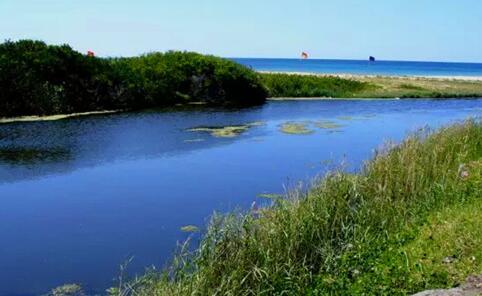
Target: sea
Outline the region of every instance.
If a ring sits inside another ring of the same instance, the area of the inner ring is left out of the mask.
[[[232,58],[232,60],[258,71],[318,73],[321,74],[342,74],[365,75],[402,76],[447,76],[451,77],[456,76],[475,76],[482,77],[482,63],[431,62],[407,61],[385,61],[381,60],[372,62],[365,60],[305,59],[307,60],[297,59],[259,58]]]

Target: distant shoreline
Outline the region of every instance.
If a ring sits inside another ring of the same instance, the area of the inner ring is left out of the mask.
[[[303,72],[263,71],[256,72],[267,76],[279,74],[308,77],[307,76],[319,77],[320,83],[324,83],[323,80],[335,77],[355,81],[354,83],[362,83],[370,86],[359,90],[347,91],[346,95],[340,96],[308,96],[301,94],[297,94],[297,96],[284,95],[278,96],[270,96],[265,100],[270,101],[295,101],[318,100],[385,100],[389,99],[396,100],[402,98],[426,99],[435,98],[482,98],[482,76],[399,76],[379,75],[331,74]],[[65,114],[59,114],[40,116],[28,116],[6,117],[0,118],[0,124],[20,122],[52,121],[76,117],[95,115],[102,115],[122,112],[127,110],[107,110],[103,111],[96,111]],[[188,104],[202,104],[199,102],[192,102]]]
[[[448,80],[478,81],[482,81],[482,76],[471,76],[449,75],[438,76],[432,75],[385,75],[363,74],[337,73],[324,73],[310,72],[288,71],[265,71],[261,70],[256,72],[263,74],[281,74],[298,75],[302,75],[324,77],[338,77],[347,79],[366,78],[376,78],[409,79],[415,80],[420,79]]]

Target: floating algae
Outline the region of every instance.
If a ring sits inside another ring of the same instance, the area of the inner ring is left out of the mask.
[[[260,198],[271,199],[279,199],[283,197],[284,196],[280,194],[268,193],[262,193],[264,194],[260,194],[256,195]]]
[[[314,123],[315,126],[321,129],[337,129],[343,127],[343,125],[335,123],[336,122],[326,121],[318,121]]]
[[[41,121],[55,121],[70,118],[93,115],[103,115],[117,113],[121,112],[123,110],[106,110],[104,111],[95,111],[76,113],[65,114],[61,114],[42,116],[24,116],[9,118],[0,118],[0,123],[26,122]]]
[[[197,226],[191,225],[188,225],[181,227],[181,231],[186,232],[194,233],[195,232],[199,232],[199,228]]]
[[[188,131],[193,132],[205,132],[210,133],[213,137],[230,138],[235,137],[240,135],[244,133],[253,127],[260,126],[264,124],[263,122],[255,122],[242,125],[223,126],[219,127],[201,127],[188,129]]]
[[[287,134],[296,134],[305,135],[313,133],[314,131],[308,128],[308,123],[306,122],[298,122],[300,123],[292,122],[285,122],[287,123],[283,123],[280,127],[280,131]]]

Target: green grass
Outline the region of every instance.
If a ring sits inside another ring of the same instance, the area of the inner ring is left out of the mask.
[[[282,74],[270,74],[265,73],[260,74],[262,83],[268,91],[268,96],[273,98],[286,97],[351,97],[353,93],[361,91],[370,86],[368,83],[331,76],[324,77],[312,75]]]
[[[365,77],[361,76],[353,78],[360,82],[367,83],[369,86],[360,91],[353,94],[355,96],[361,98],[461,98],[482,97],[482,81],[475,81],[456,79],[435,78],[411,77],[383,77],[379,76],[373,77]]]
[[[111,295],[362,295],[402,295],[433,287],[451,287],[472,272],[481,272],[480,257],[482,250],[480,240],[482,181],[482,122],[468,121],[431,133],[421,131],[409,137],[398,146],[389,145],[374,156],[357,175],[334,171],[318,182],[308,192],[290,191],[285,198],[273,199],[273,205],[266,208],[213,216],[197,248],[189,248],[189,241],[182,245],[171,265],[163,272],[150,271],[143,276],[110,290]],[[455,258],[449,263],[443,263],[443,257]]]
[[[281,74],[261,73],[261,81],[268,91],[268,96],[272,98],[308,98],[317,97],[340,98],[452,98],[475,97],[482,97],[482,81],[475,81],[447,79],[443,78],[438,79],[430,78],[366,76],[354,76],[346,78],[331,76],[300,74]]]

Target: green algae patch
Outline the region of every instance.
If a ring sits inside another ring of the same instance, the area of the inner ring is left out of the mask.
[[[181,231],[186,232],[192,233],[199,232],[199,228],[197,226],[191,225],[187,225],[182,227],[181,226]]]
[[[80,296],[85,295],[81,286],[77,284],[66,284],[52,289],[50,293],[45,295],[60,296]]]
[[[314,132],[313,130],[308,128],[308,123],[304,122],[298,122],[300,123],[292,122],[285,122],[287,123],[283,123],[280,127],[280,131],[287,134],[293,134],[304,135],[311,134]]]
[[[326,121],[319,121],[314,123],[314,124],[317,128],[324,129],[338,129],[344,127],[343,125],[335,123],[336,122]]]
[[[32,115],[34,116],[24,116],[5,118],[0,118],[0,124],[5,123],[24,122],[47,121],[55,121],[70,118],[81,117],[85,116],[98,115],[104,115],[118,113],[122,112],[122,110],[106,110],[102,111],[95,111],[76,113],[65,114],[61,114],[42,116]]]
[[[242,125],[221,126],[219,127],[200,127],[188,129],[187,131],[194,132],[206,132],[210,134],[210,135],[214,137],[227,138],[231,138],[236,137],[246,132],[251,128],[264,125],[264,122],[255,122]]]
[[[278,199],[283,198],[283,195],[279,194],[271,193],[261,193],[263,194],[258,194],[257,197],[267,199]]]

